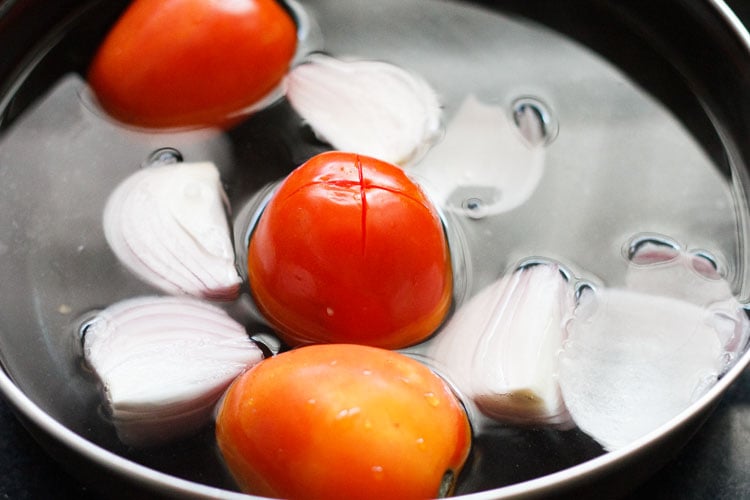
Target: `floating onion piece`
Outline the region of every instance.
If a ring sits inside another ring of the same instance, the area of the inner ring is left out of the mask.
[[[583,294],[568,328],[568,339],[561,355],[559,378],[566,404],[577,425],[609,450],[618,449],[654,430],[677,415],[705,393],[732,364],[746,345],[750,328],[746,314],[712,259],[705,254],[685,252],[677,246],[655,241],[644,241],[632,250],[623,289],[603,289]]]
[[[570,418],[564,405],[555,375],[557,370],[557,356],[563,341],[563,322],[573,308],[572,292],[556,264],[538,264],[524,267],[488,286],[457,311],[441,332],[432,340],[427,355],[435,360],[437,369],[445,374],[465,396],[471,398],[482,413],[499,421],[524,425],[566,428],[571,426]]]
[[[410,168],[410,172],[425,182],[443,208],[475,219],[507,212],[522,205],[534,194],[544,174],[546,152],[543,140],[542,124],[532,118],[536,115],[527,113],[519,117],[519,127],[513,124],[505,107],[494,104],[481,102],[475,95],[468,95],[447,125],[444,138],[431,149],[419,163]]]
[[[713,321],[713,315],[708,309],[674,298],[621,289],[603,289],[583,294],[568,329],[568,338],[560,358],[559,379],[565,402],[576,424],[608,450],[614,450],[626,445],[652,431],[680,413],[714,384],[723,369],[723,347]]]
[[[297,66],[288,75],[286,81],[287,98],[293,107],[310,126],[319,139],[332,145],[335,149],[362,154],[403,166],[423,153],[440,131],[440,105],[433,89],[422,78],[386,62],[361,60],[345,61],[315,53],[305,63]]]
[[[117,257],[142,279],[165,292],[175,294],[187,294],[210,299],[231,300],[238,295],[241,279],[237,273],[226,213],[227,204],[217,168],[211,162],[198,163],[181,163],[149,167],[135,173],[122,182],[111,195],[105,208],[103,221],[106,238]]]
[[[730,285],[716,267],[716,262],[706,253],[691,253],[680,249],[652,243],[647,243],[639,246],[630,257],[631,263],[626,274],[626,287],[630,290],[676,298],[707,308],[713,316],[711,321],[719,336],[725,351],[726,369],[730,368],[747,343],[750,332],[750,322],[745,311],[732,292]]]
[[[100,312],[85,328],[83,342],[85,359],[101,381],[106,399],[106,406],[121,440],[126,444],[134,446],[150,446],[188,435],[210,421],[215,404],[236,376],[263,359],[262,351],[248,336],[244,328],[219,308],[186,296],[174,297],[140,297],[119,302]]]

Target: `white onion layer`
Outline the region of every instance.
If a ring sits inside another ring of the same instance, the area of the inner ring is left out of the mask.
[[[123,181],[110,196],[105,208],[103,220],[105,235],[114,253],[140,278],[167,293],[186,294],[213,299],[231,300],[237,296],[241,280],[236,269],[226,213],[226,197],[221,184],[218,171],[213,163],[181,163],[149,167],[135,173]]]
[[[222,309],[185,296],[177,297],[142,297],[123,301],[109,307],[98,314],[86,329],[84,337],[84,357],[102,383],[108,408],[120,438],[124,443],[135,446],[149,446],[187,435],[209,422],[214,405],[232,380],[244,370],[264,359],[262,351],[248,336],[243,326],[235,321]]]
[[[625,277],[626,289],[601,289],[583,294],[567,329],[567,338],[560,359],[559,379],[565,402],[576,424],[608,450],[618,449],[651,432],[675,417],[711,388],[744,349],[750,329],[746,314],[731,292],[729,285],[705,258],[673,248],[648,244],[633,255]]]
[[[286,78],[286,95],[291,105],[310,126],[319,138],[339,150],[354,152],[403,166],[418,157],[431,143],[440,131],[441,108],[435,92],[421,77],[386,62],[358,60],[346,61],[315,53],[304,63],[295,67]]]
[[[562,344],[564,319],[572,309],[572,292],[555,264],[539,264],[519,270],[497,281],[480,292],[458,310],[430,344],[426,354],[436,362],[436,366],[466,397],[471,398],[482,413],[496,420],[523,425],[537,426],[570,427],[571,423],[563,402],[556,378],[557,356]]]
[[[710,315],[706,309],[677,299],[624,290],[608,289],[585,295],[569,328],[569,336],[560,360],[559,379],[565,402],[576,424],[608,450],[615,450],[654,430],[677,415],[714,383],[722,369],[722,346],[710,322]]]
[[[531,137],[540,132],[533,130],[534,121],[525,121],[527,131],[519,130],[511,121],[505,108],[501,106],[482,102],[473,95],[468,95],[447,126],[444,138],[428,151],[420,162],[409,168],[410,172],[421,180],[444,208],[459,213],[466,213],[464,201],[473,198],[482,202],[482,216],[489,216],[507,212],[525,203],[535,192],[543,177],[546,153],[545,148],[524,138],[524,133]],[[467,214],[473,217],[480,214]]]

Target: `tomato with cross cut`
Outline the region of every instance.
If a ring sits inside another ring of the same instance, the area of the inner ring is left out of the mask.
[[[264,210],[251,236],[248,252],[248,278],[253,297],[260,310],[285,341],[291,345],[331,342],[347,342],[394,349],[418,343],[431,335],[442,322],[451,304],[452,278],[450,255],[443,225],[436,209],[423,191],[401,168],[374,158],[343,152],[327,152],[314,157],[291,173],[282,183]]]

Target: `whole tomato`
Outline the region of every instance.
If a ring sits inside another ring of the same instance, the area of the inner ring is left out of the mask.
[[[361,345],[326,344],[302,347],[265,360],[238,378],[229,389],[218,412],[216,428],[217,441],[228,467],[243,490],[258,495],[296,499],[362,499],[431,498],[449,493],[468,455],[471,443],[471,429],[464,409],[444,381],[417,361],[395,352]]]
[[[288,176],[265,208],[251,237],[248,252],[248,274],[251,291],[259,308],[284,340],[291,345],[333,342],[363,344],[394,349],[417,343],[431,335],[442,322],[451,304],[452,276],[449,250],[440,217],[424,193],[400,168],[376,159],[351,153],[329,152],[315,156]]]
[[[297,38],[296,25],[287,12],[274,0],[135,0],[116,23],[99,48],[89,70],[88,80],[101,104],[111,115],[122,121],[145,127],[180,127],[226,125],[236,118],[235,114],[251,105],[271,91],[284,76],[296,49]]]

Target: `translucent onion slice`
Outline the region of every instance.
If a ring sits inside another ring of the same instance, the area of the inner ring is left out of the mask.
[[[471,398],[482,413],[496,420],[522,425],[567,428],[571,423],[556,380],[557,356],[563,341],[563,323],[573,306],[572,293],[558,266],[553,264],[539,264],[523,268],[499,280],[479,293],[457,311],[441,332],[431,342],[426,355],[435,360],[437,368],[467,397]]]
[[[213,163],[181,163],[149,167],[135,173],[122,182],[111,195],[105,208],[103,220],[105,235],[114,253],[140,278],[167,293],[192,295],[209,299],[232,300],[238,295],[241,279],[237,272],[226,212],[226,197],[221,184],[218,171]]]
[[[654,430],[677,415],[712,387],[721,375],[730,368],[747,344],[750,328],[746,313],[732,293],[730,285],[716,268],[715,262],[704,254],[687,252],[677,246],[654,241],[640,242],[631,254],[623,289],[602,289],[582,295],[568,329],[568,338],[561,356],[559,378],[566,404],[577,425],[609,450],[618,449]]]
[[[708,309],[674,298],[620,289],[605,289],[584,294],[568,329],[568,337],[560,359],[559,379],[565,402],[576,424],[608,450],[615,450],[647,434],[677,415],[712,386],[723,369],[722,344],[712,323],[713,315]]]
[[[183,297],[143,297],[122,301],[100,312],[86,328],[83,341],[85,359],[101,381],[106,399],[106,405],[122,442],[134,446],[150,446],[188,435],[209,422],[215,405],[225,389],[238,374],[264,359],[262,351],[248,336],[244,328],[219,308],[192,298]]]
[[[725,351],[726,371],[744,350],[750,336],[750,322],[744,309],[733,293],[730,285],[716,267],[716,262],[704,253],[691,253],[680,249],[652,243],[640,245],[631,256],[631,264],[628,268],[625,279],[627,289],[640,292],[671,297],[689,302],[697,306],[705,307],[712,316],[711,322],[717,333]]]
[[[448,124],[443,139],[427,152],[422,160],[410,168],[410,172],[424,182],[437,199],[442,207],[453,212],[477,218],[505,213],[522,205],[533,195],[541,181],[545,170],[546,150],[540,138],[540,123],[526,117],[520,121],[521,131],[510,119],[506,108],[500,105],[481,102],[475,95],[468,95]],[[478,211],[467,209],[467,201],[469,206],[478,203],[482,206]]]
[[[293,107],[310,126],[319,138],[339,150],[359,153],[403,166],[423,153],[439,133],[441,111],[437,96],[429,84],[420,77],[391,64],[378,61],[344,61],[320,54],[314,54],[304,63],[294,68],[285,79],[287,98]]]

